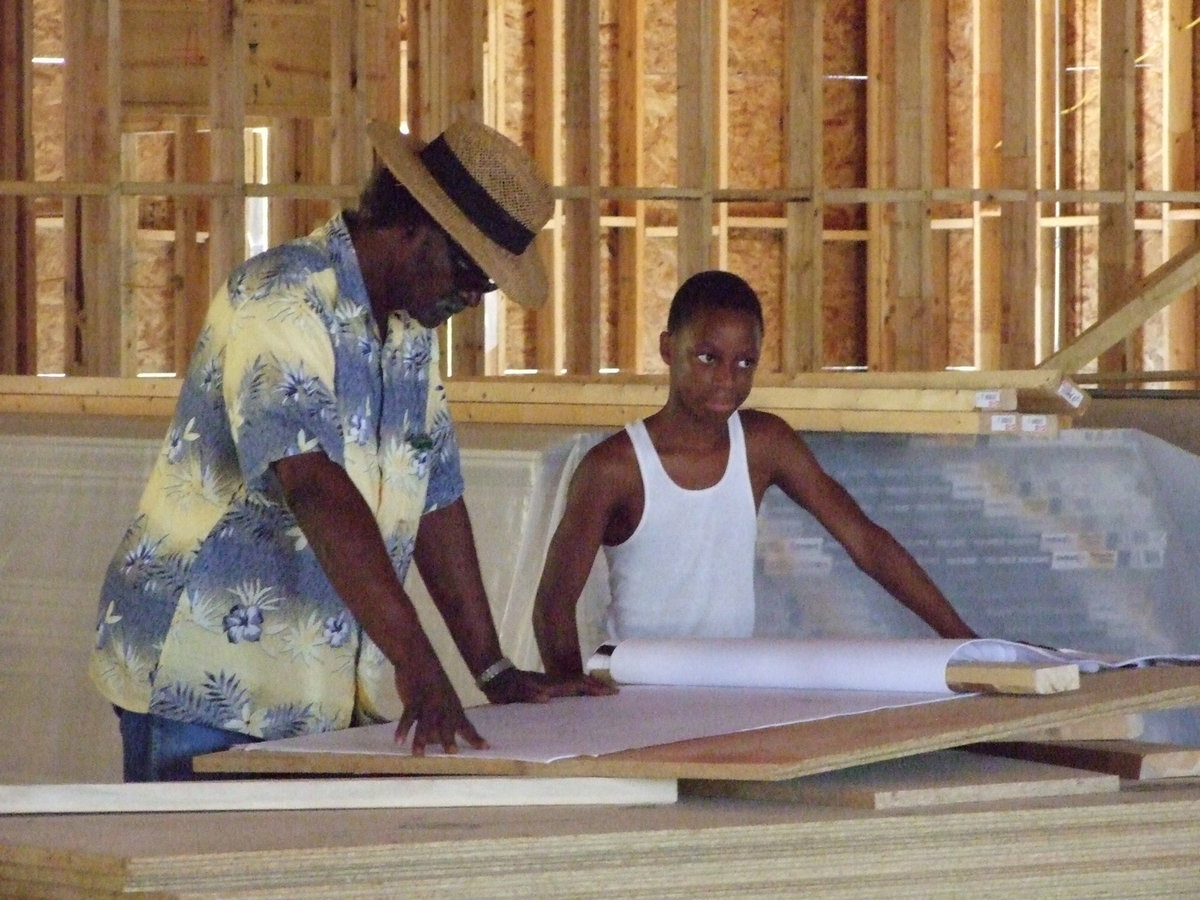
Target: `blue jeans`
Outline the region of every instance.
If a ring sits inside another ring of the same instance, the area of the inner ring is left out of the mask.
[[[175,721],[157,715],[136,713],[117,708],[123,747],[123,781],[128,782],[178,781],[214,779],[229,777],[220,773],[194,773],[192,767],[192,756],[225,750],[235,745],[254,742],[259,739],[247,735],[198,724]]]

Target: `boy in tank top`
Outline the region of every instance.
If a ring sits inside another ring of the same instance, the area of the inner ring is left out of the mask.
[[[612,598],[605,617],[610,637],[750,636],[754,621],[753,578],[757,511],[766,490],[773,484],[812,515],[844,546],[854,563],[944,638],[970,638],[976,636],[912,556],[886,530],[869,519],[849,493],[823,469],[797,432],[777,415],[741,407],[750,392],[762,342],[763,320],[759,297],[743,279],[726,271],[707,271],[686,279],[672,299],[666,331],[660,335],[660,353],[669,370],[669,397],[661,410],[600,442],[585,455],[571,479],[563,515],[551,542],[535,601],[533,626],[547,674],[558,677],[583,675],[575,612],[577,603],[600,548],[607,554]],[[607,691],[597,680],[593,692]]]

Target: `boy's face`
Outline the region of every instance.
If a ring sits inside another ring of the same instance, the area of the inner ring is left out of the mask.
[[[693,414],[723,421],[744,403],[753,385],[754,373],[760,356],[762,336],[757,320],[746,312],[723,309],[701,311],[674,334],[663,332],[660,337],[660,353],[669,367],[671,393]]]

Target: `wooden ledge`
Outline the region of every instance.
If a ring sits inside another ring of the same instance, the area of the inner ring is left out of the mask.
[[[1016,434],[1053,437],[1083,406],[1083,394],[1059,373],[1040,370],[984,372],[817,372],[790,377],[762,376],[751,394],[748,405],[775,413],[798,430],[936,434]],[[449,378],[446,384],[453,414],[457,421],[498,424],[538,424],[589,427],[617,427],[658,410],[667,398],[665,376],[601,376],[589,378],[514,375],[480,378]],[[0,413],[155,417],[169,419],[182,381],[176,377],[145,378],[0,376]]]

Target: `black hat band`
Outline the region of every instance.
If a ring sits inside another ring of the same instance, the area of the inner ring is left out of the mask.
[[[522,255],[536,234],[513,217],[481,186],[453,152],[442,135],[427,144],[419,154],[423,164],[439,185],[461,211],[492,241],[515,255]]]

